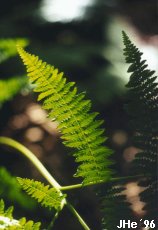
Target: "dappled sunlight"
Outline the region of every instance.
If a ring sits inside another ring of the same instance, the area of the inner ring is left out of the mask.
[[[144,188],[139,186],[137,182],[130,182],[128,183],[127,183],[125,187],[126,187],[126,190],[124,191],[125,195],[126,193],[127,199],[131,204],[131,208],[136,214],[137,212],[137,215],[141,216],[145,214],[145,211],[143,209],[145,203],[140,201],[139,193],[140,194],[143,190],[144,192]]]
[[[49,119],[47,118],[47,114],[40,106],[40,105],[33,103],[31,103],[27,108],[25,113],[26,113],[30,121],[35,124],[40,125],[44,130],[45,128],[45,131],[51,134],[58,135],[59,135],[59,133],[57,129],[57,122],[53,121],[53,122]]]
[[[24,136],[28,141],[32,142],[36,142],[40,141],[44,138],[44,134],[43,130],[38,127],[30,127],[32,128],[28,128],[24,134]]]
[[[19,129],[26,128],[28,126],[29,122],[29,121],[28,117],[24,114],[19,114],[14,116],[10,119],[9,123],[9,127],[10,125],[11,129]]]
[[[126,132],[122,130],[116,130],[112,136],[112,140],[115,145],[121,146],[125,145],[128,139],[128,136]]]
[[[141,151],[141,150],[133,146],[129,146],[131,147],[126,148],[123,153],[123,156],[127,163],[128,162],[129,163],[133,161],[137,153]]]
[[[53,22],[60,21],[64,22],[68,22],[72,20],[78,20],[84,17],[85,16],[86,8],[94,3],[94,0],[53,0],[43,0],[43,1],[41,5],[41,12],[40,10],[41,15],[46,21]]]
[[[33,103],[29,104],[29,105],[26,110],[26,113],[30,120],[32,122],[36,124],[43,124],[41,123],[45,122],[47,114],[44,110],[41,109],[40,105]]]

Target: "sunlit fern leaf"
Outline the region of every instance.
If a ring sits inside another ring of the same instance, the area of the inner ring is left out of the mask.
[[[29,78],[31,82],[36,84],[35,92],[39,92],[38,100],[43,100],[43,108],[49,110],[49,117],[53,120],[55,120],[59,123],[58,128],[62,134],[62,138],[64,145],[76,149],[74,156],[80,164],[76,173],[75,176],[79,177],[83,177],[83,183],[96,182],[102,180],[107,180],[111,177],[112,173],[111,168],[110,170],[111,162],[108,156],[113,152],[106,147],[105,146],[105,141],[106,139],[103,134],[103,130],[99,127],[102,122],[95,119],[98,113],[90,113],[91,106],[91,102],[89,100],[85,100],[85,93],[77,93],[77,89],[74,85],[74,82],[68,82],[63,73],[59,73],[58,70],[44,62],[41,61],[37,56],[29,54],[20,47],[18,47],[18,51],[23,61],[26,66]]]
[[[61,204],[63,200],[66,196],[67,195],[62,195],[53,188],[49,188],[49,185],[45,186],[44,185],[44,184],[38,181],[36,181],[28,179],[20,178],[18,177],[17,179],[19,183],[22,187],[29,195],[37,200],[42,205],[49,208],[54,208],[57,210],[59,210],[61,206]]]
[[[11,230],[39,230],[40,228],[40,223],[35,223],[32,221],[26,221],[26,218],[22,218],[19,220],[14,219],[13,216],[13,207],[9,207],[9,208],[5,210],[4,200],[0,200],[0,229]]]
[[[124,55],[127,63],[130,63],[130,67],[128,68],[128,72],[132,72],[129,82],[127,86],[129,90],[128,96],[128,100],[127,111],[131,115],[132,119],[131,123],[131,127],[135,132],[134,143],[140,150],[135,159],[133,164],[134,164],[135,171],[145,175],[146,179],[145,191],[140,194],[141,201],[147,202],[144,208],[147,212],[147,217],[156,220],[158,211],[158,180],[157,176],[158,158],[158,84],[156,81],[157,77],[152,75],[156,72],[149,70],[145,60],[141,59],[142,54],[130,40],[124,31],[123,33],[123,39],[125,47],[124,51]]]
[[[36,206],[32,199],[22,192],[21,188],[15,177],[12,176],[4,167],[0,167],[0,194],[1,198],[5,198],[11,202],[13,203],[15,202],[19,204],[23,207],[30,210],[31,209]]]
[[[13,98],[13,96],[15,96],[25,85],[26,87],[27,82],[27,78],[24,76],[19,77],[21,76],[17,77],[13,77],[9,79],[5,80],[0,80],[0,105],[1,107],[3,103]]]
[[[27,39],[22,38],[18,38],[14,39],[10,38],[8,39],[0,39],[0,63],[17,54],[16,44],[18,43],[21,47],[26,47],[29,43]]]

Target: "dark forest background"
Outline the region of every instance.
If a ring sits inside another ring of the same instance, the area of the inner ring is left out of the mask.
[[[42,59],[53,65],[63,71],[69,80],[75,81],[80,91],[87,91],[87,97],[91,99],[93,104],[93,110],[100,112],[100,118],[105,120],[106,135],[109,137],[107,143],[115,152],[113,158],[117,162],[114,167],[120,176],[129,174],[130,168],[130,163],[136,150],[131,143],[131,138],[132,132],[128,126],[128,118],[124,110],[124,105],[126,101],[126,91],[125,84],[127,83],[129,75],[126,74],[127,67],[124,63],[122,48],[121,34],[121,30],[125,30],[131,38],[137,41],[139,45],[146,46],[152,46],[158,53],[158,4],[156,0],[95,0],[85,8],[85,13],[82,17],[70,20],[61,20],[49,21],[42,17],[40,10],[45,1],[39,1],[25,0],[21,1],[15,0],[1,1],[0,14],[0,38],[12,38],[23,37],[29,39],[30,44],[27,48],[28,51],[37,55]],[[61,184],[64,185],[80,182],[72,177],[76,166],[73,158],[69,156],[69,152],[62,145],[55,127],[46,120],[44,112],[36,102],[36,95],[23,91],[2,106],[0,113],[0,129],[1,135],[11,137],[19,141],[33,151]],[[87,221],[91,229],[101,230],[100,222],[101,216],[97,199],[91,188],[87,188],[79,191],[74,191],[69,195],[76,208]],[[39,180],[43,180],[34,167],[26,160],[26,161],[17,153],[7,148],[1,147],[0,164],[9,169],[12,175],[16,176],[32,178]],[[16,202],[8,200],[7,205],[14,204],[17,208],[15,212],[17,216],[26,216],[35,220],[42,220],[46,224],[51,218],[51,213],[41,208],[37,205],[30,205],[30,207],[19,207]],[[18,74],[25,74],[25,70],[18,56],[16,56],[1,64],[0,67],[0,79],[6,79]],[[66,229],[78,230],[82,229],[66,208],[56,222],[54,229]],[[136,215],[142,215],[141,210],[141,205],[137,199],[133,199],[133,210]],[[133,196],[136,196],[138,192],[135,183],[132,182],[126,186],[133,186],[136,191]],[[1,196],[6,199],[5,194],[0,192]],[[73,4],[72,8],[64,10],[69,12],[73,9]]]

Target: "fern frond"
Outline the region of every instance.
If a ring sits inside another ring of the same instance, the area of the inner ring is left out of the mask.
[[[33,209],[31,208],[35,207],[35,203],[31,200],[31,198],[27,196],[27,195],[23,193],[20,186],[15,177],[12,176],[4,167],[0,167],[0,194],[2,198],[6,198],[13,203],[14,202],[18,203],[23,207],[29,209]]]
[[[5,208],[4,201],[2,200],[0,200],[0,229],[11,230],[39,230],[40,228],[40,223],[35,223],[32,221],[26,221],[26,218],[23,218],[19,220],[14,219],[13,216],[13,207],[9,207],[6,211]]]
[[[11,39],[0,39],[0,63],[17,54],[17,52],[16,45],[18,44],[22,47],[26,47],[29,43],[27,39],[22,38],[18,38],[14,39],[10,38]]]
[[[13,77],[9,79],[5,80],[0,80],[0,106],[5,102],[13,98],[13,96],[15,96],[27,83],[27,78],[24,76],[20,76],[22,77]]]
[[[157,121],[158,113],[158,86],[157,88],[158,83],[155,83],[156,77],[152,77],[155,71],[150,71],[147,67],[146,61],[142,61],[141,58],[142,53],[132,44],[127,35],[123,31],[123,37],[124,43],[126,48],[124,50],[124,54],[126,58],[126,62],[131,64],[127,72],[133,72],[127,85],[129,89],[129,97],[128,95],[129,100],[127,108],[133,120],[131,124],[132,128],[138,133],[135,138],[135,142],[138,147],[142,149],[141,153],[136,156],[136,160],[139,165],[140,163],[141,174],[143,169],[145,173],[151,163],[156,166],[158,152],[157,154],[158,139],[157,141],[158,127],[158,119]],[[152,174],[155,174],[154,169]]]
[[[90,113],[91,106],[91,102],[89,100],[85,100],[85,93],[77,94],[77,89],[74,85],[74,82],[68,82],[63,73],[59,73],[57,69],[38,59],[38,57],[30,54],[23,50],[22,48],[18,47],[18,51],[23,61],[26,66],[29,78],[31,82],[36,84],[35,92],[40,92],[38,100],[43,100],[43,108],[49,110],[49,117],[53,120],[55,120],[59,123],[58,128],[62,135],[63,143],[67,146],[76,149],[76,151],[73,155],[77,160],[80,164],[76,173],[75,176],[79,177],[83,177],[84,180],[83,183],[96,182],[102,180],[107,180],[111,177],[112,173],[110,168],[111,162],[108,158],[111,153],[111,150],[104,146],[106,138],[105,139],[103,135],[103,131],[100,127],[101,121],[96,120],[97,113]]]
[[[157,77],[152,75],[156,72],[149,70],[145,60],[141,59],[142,54],[130,40],[124,31],[123,34],[123,39],[125,47],[124,52],[125,58],[127,63],[131,63],[128,69],[128,72],[132,72],[129,82],[127,86],[129,90],[128,97],[128,101],[127,110],[132,118],[131,127],[136,133],[134,140],[135,145],[142,150],[137,154],[133,164],[137,172],[146,174],[146,190],[140,194],[141,200],[147,203],[146,204],[145,208],[147,212],[147,216],[152,218],[156,220],[158,208],[157,204],[158,190],[157,168],[158,162],[158,99],[158,84],[156,81]]]
[[[44,185],[44,184],[38,181],[36,181],[28,179],[20,178],[18,177],[17,179],[19,183],[22,187],[29,195],[37,200],[42,205],[46,207],[53,208],[53,207],[57,210],[59,210],[61,206],[62,201],[66,196],[67,195],[62,195],[53,188],[49,188],[49,185],[45,186]]]
[[[124,186],[118,182],[116,183],[117,182],[113,183],[110,183],[106,184],[106,189],[102,187],[102,192],[99,194],[102,199],[102,212],[104,215],[102,220],[103,228],[103,229],[112,230],[116,229],[120,222],[120,220],[124,220],[123,219],[127,221],[129,220],[134,221],[134,219],[132,211],[130,208],[130,204],[131,203],[127,202],[126,195],[124,194],[124,190],[125,190]],[[127,229],[129,228],[124,228]]]

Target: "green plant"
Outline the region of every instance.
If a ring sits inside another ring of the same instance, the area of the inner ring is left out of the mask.
[[[158,84],[156,81],[157,77],[152,75],[156,72],[149,70],[145,60],[141,58],[142,54],[134,44],[130,40],[124,31],[122,32],[124,45],[125,45],[124,52],[126,63],[130,64],[127,72],[131,74],[128,84],[125,86],[128,88],[127,95],[127,102],[125,108],[130,117],[130,125],[131,129],[134,133],[133,140],[133,144],[139,149],[132,163],[132,175],[142,174],[138,181],[139,185],[140,186],[144,187],[144,191],[139,194],[141,201],[145,202],[144,208],[145,214],[144,218],[148,221],[153,221],[156,228],[158,207],[157,204],[158,191],[157,164],[158,150],[157,152],[158,144],[157,138],[158,128],[158,124],[157,120],[158,114],[158,106],[157,102],[158,96]],[[104,191],[103,198],[103,210],[105,214],[103,221],[103,225],[109,230],[115,229],[118,222],[122,219],[141,222],[132,214],[129,203],[128,203],[124,194],[119,192],[123,192],[125,183],[121,180],[112,184]]]
[[[128,91],[128,104],[126,108],[128,112],[131,117],[131,126],[135,133],[134,140],[134,144],[141,150],[136,156],[133,163],[135,173],[139,173],[144,174],[144,178],[140,181],[140,185],[144,186],[145,190],[140,194],[140,198],[145,204],[144,210],[148,211],[147,212],[146,217],[148,220],[157,219],[157,214],[158,208],[157,204],[158,190],[158,176],[157,172],[158,166],[158,140],[157,136],[158,132],[158,83],[156,82],[157,76],[153,76],[155,72],[148,69],[146,61],[141,58],[142,54],[130,40],[127,35],[123,31],[123,40],[125,45],[124,54],[127,63],[131,63],[128,69],[128,72],[132,72],[129,82],[126,86],[129,90]]]
[[[12,202],[12,203],[16,203],[20,205],[22,207],[26,209],[30,209],[34,207],[35,203],[27,196],[23,194],[20,186],[15,177],[11,176],[7,169],[3,167],[0,167],[0,193],[1,197],[6,198]],[[1,109],[4,103],[10,100],[23,89],[25,89],[27,85],[28,81],[26,76],[13,76],[6,79],[0,79],[0,109]],[[22,38],[10,39],[12,38],[8,39],[0,39],[0,63],[2,66],[4,61],[5,63],[9,59],[17,55],[17,50],[16,46],[17,42],[23,47],[26,47],[29,43],[27,39]]]
[[[19,76],[17,77],[12,77],[6,80],[0,80],[0,106],[5,102],[11,99],[15,95],[25,86],[27,82],[27,78],[24,76],[19,77]]]
[[[34,207],[35,205],[33,201],[27,195],[22,192],[21,187],[16,178],[11,175],[4,167],[0,167],[0,196],[4,198],[2,199],[7,199],[11,201],[12,204],[14,202],[19,204],[20,206],[25,208],[26,209],[30,209]]]
[[[19,220],[14,219],[12,215],[13,211],[13,207],[9,207],[6,211],[5,208],[4,202],[2,199],[0,202],[0,229],[13,230],[26,230],[30,229],[35,230],[39,230],[40,224],[41,223],[34,223],[33,221],[29,221],[27,223],[25,218],[22,218]]]
[[[30,42],[26,39],[22,38],[16,38],[14,39],[10,38],[6,39],[6,38],[4,39],[0,39],[0,63],[5,61],[11,57],[16,55],[17,53],[16,45],[17,43],[22,47],[26,47],[29,43]]]
[[[10,77],[7,79],[1,79],[0,82],[0,107],[7,101],[11,99],[27,84],[27,80],[26,76],[12,76],[14,77]],[[29,43],[27,39],[19,38],[15,38],[17,39],[0,39],[0,64],[6,61],[10,58],[16,55],[17,55],[17,50],[16,45],[17,43],[21,45],[21,47],[26,47]],[[1,77],[3,77],[2,75]]]
[[[38,100],[43,100],[43,108],[48,110],[49,118],[58,122],[58,129],[61,134],[61,138],[64,145],[73,149],[73,156],[78,164],[78,168],[75,177],[82,179],[80,184],[65,186],[60,186],[58,183],[35,156],[32,152],[19,143],[9,138],[4,137],[0,137],[0,143],[15,148],[30,160],[53,188],[36,181],[25,178],[17,178],[18,182],[26,192],[44,206],[50,208],[54,208],[56,213],[47,229],[52,229],[54,223],[62,209],[67,206],[81,224],[84,229],[90,229],[88,226],[68,200],[65,191],[92,185],[102,185],[106,184],[106,191],[98,192],[102,202],[102,209],[104,214],[103,223],[103,228],[110,230],[115,229],[120,219],[134,219],[128,203],[125,196],[121,193],[124,189],[124,184],[128,179],[137,177],[141,178],[140,181],[147,181],[148,187],[145,192],[140,194],[141,198],[147,202],[146,208],[150,216],[150,219],[155,218],[154,212],[150,210],[150,200],[147,195],[151,196],[154,192],[153,200],[155,198],[156,190],[154,186],[157,182],[156,175],[156,171],[151,173],[151,167],[156,166],[157,160],[157,154],[156,150],[157,142],[157,123],[156,119],[158,110],[155,104],[157,100],[157,84],[154,82],[157,77],[151,77],[154,73],[146,69],[145,61],[141,61],[141,54],[136,47],[132,44],[127,35],[123,31],[123,38],[125,46],[124,53],[127,63],[132,63],[127,72],[133,72],[128,83],[129,91],[129,103],[128,110],[134,117],[134,126],[132,122],[132,127],[137,133],[137,143],[142,150],[137,156],[133,163],[136,169],[135,173],[140,173],[137,175],[124,178],[114,177],[114,173],[111,167],[113,163],[111,159],[112,151],[105,146],[106,137],[104,137],[104,129],[100,128],[103,122],[96,119],[97,113],[91,112],[91,102],[85,99],[85,93],[77,93],[77,89],[74,82],[67,83],[63,73],[58,73],[58,70],[44,62],[34,55],[28,53],[18,46],[18,51],[26,67],[30,81],[35,85],[34,91],[39,93]],[[34,228],[31,226],[27,226],[28,230]],[[150,113],[152,114],[152,119],[148,118]],[[139,105],[139,109],[134,108]],[[149,128],[151,131],[148,136]]]
[[[81,163],[75,176],[82,176],[84,179],[83,183],[76,186],[80,187],[89,184],[102,183],[110,178],[111,174],[109,166],[112,162],[106,158],[112,153],[109,149],[103,146],[105,139],[101,134],[105,131],[99,127],[103,121],[94,120],[97,114],[89,112],[91,105],[90,100],[84,100],[85,93],[77,94],[77,89],[76,87],[70,90],[75,83],[71,82],[66,84],[66,79],[63,77],[63,73],[57,74],[57,70],[43,62],[36,57],[25,52],[22,48],[18,48],[19,52],[28,68],[29,76],[31,76],[31,82],[36,82],[36,87],[35,91],[41,92],[38,98],[39,100],[45,98],[44,103],[44,108],[51,110],[49,114],[51,119],[56,119],[59,123],[58,127],[62,134],[63,143],[67,146],[78,149],[74,154],[76,161]],[[57,207],[56,199],[52,202],[52,206],[56,207],[57,211],[63,208],[64,204],[67,204],[71,211],[73,210],[62,194],[60,190],[64,189],[64,190],[77,187],[73,186],[63,188],[58,185],[55,180],[45,175],[45,176],[54,187],[54,195],[58,196],[59,202]],[[27,183],[21,183],[28,192],[39,200],[46,204],[45,200],[49,198],[47,196],[44,197],[32,188],[39,186],[41,191],[42,190],[40,182],[31,181],[31,188],[29,187],[27,179]],[[80,219],[81,223],[85,226],[85,229],[89,229],[84,222]],[[44,193],[44,186],[43,188],[43,192],[46,196],[46,191]],[[73,212],[78,215],[75,210]],[[57,109],[54,110],[52,114],[52,109]],[[49,189],[46,186],[45,189]],[[32,155],[30,158],[33,159]],[[41,169],[40,164],[39,168]]]

